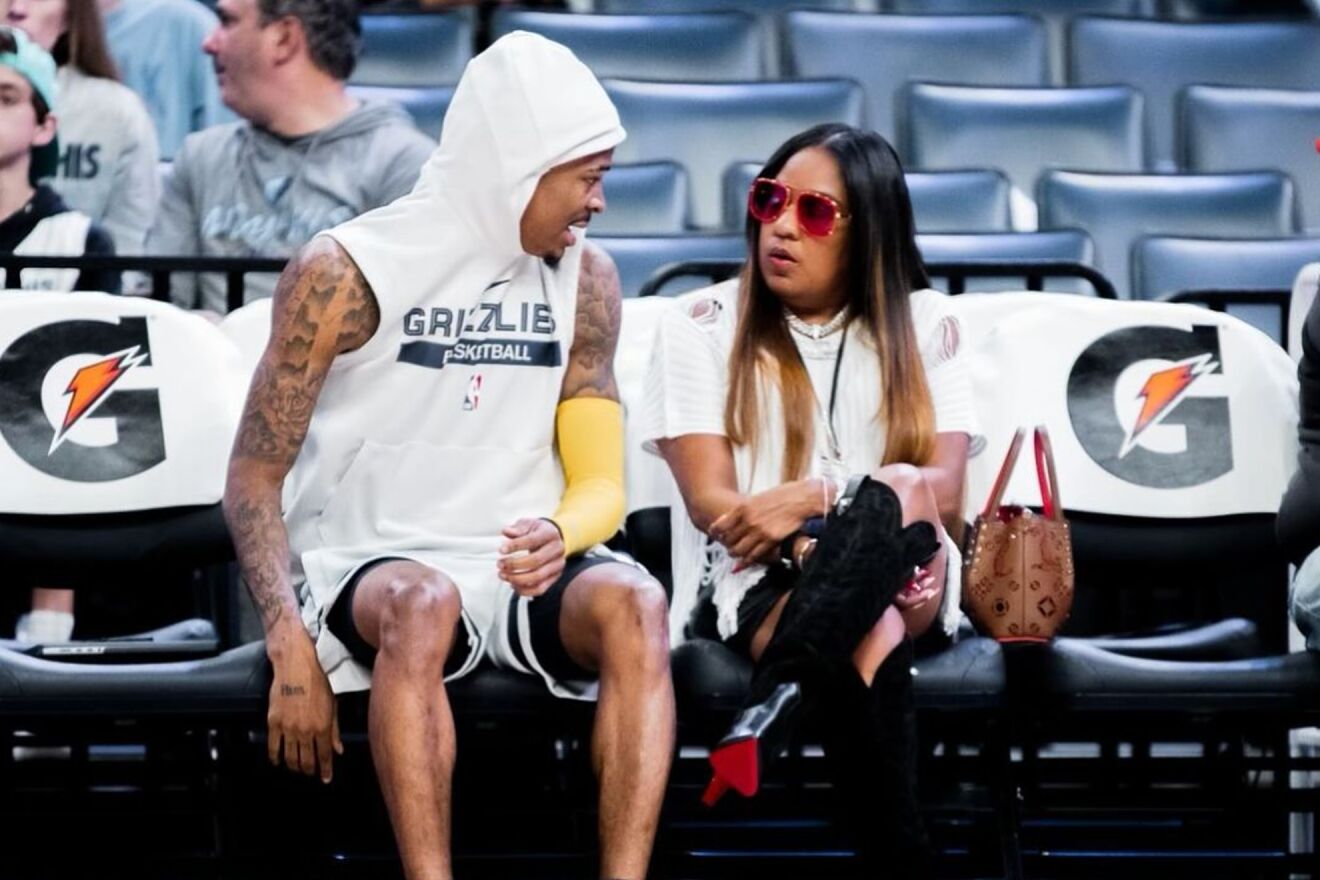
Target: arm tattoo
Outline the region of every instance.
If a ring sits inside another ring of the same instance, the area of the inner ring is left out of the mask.
[[[294,261],[279,282],[274,299],[271,340],[255,372],[238,429],[231,460],[224,509],[244,579],[268,631],[288,612],[297,616],[298,605],[289,583],[289,545],[281,511],[281,483],[301,449],[320,391],[334,356],[366,343],[379,325],[379,309],[373,294],[351,261],[333,245],[318,244]]]
[[[621,293],[617,270],[608,255],[589,242],[583,255],[580,275],[574,337],[561,395],[564,400],[576,397],[600,397],[616,401],[619,396],[613,370],[613,363],[621,322]]]

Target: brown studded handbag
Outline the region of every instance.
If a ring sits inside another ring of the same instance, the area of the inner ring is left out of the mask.
[[[1017,429],[986,505],[975,521],[963,561],[963,606],[979,632],[1003,642],[1045,642],[1055,637],[1069,615],[1073,600],[1074,569],[1069,526],[1062,513],[1052,449],[1045,426],[1038,426],[1034,432],[1035,460],[1042,502],[1041,515],[1017,505],[1000,505],[1025,437],[1025,430]]]

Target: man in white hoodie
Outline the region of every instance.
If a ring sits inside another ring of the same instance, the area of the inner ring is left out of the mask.
[[[605,205],[600,182],[624,133],[616,111],[590,71],[562,46],[522,32],[508,35],[471,62],[455,93],[440,143],[411,194],[315,238],[293,261],[276,288],[271,340],[256,371],[231,460],[224,505],[245,579],[262,615],[274,677],[270,695],[269,758],[328,781],[339,741],[333,693],[370,687],[368,736],[407,878],[449,878],[450,785],[455,737],[444,682],[464,675],[482,659],[540,678],[557,697],[598,700],[592,755],[600,783],[601,876],[632,879],[646,874],[673,747],[674,710],[663,590],[652,578],[598,546],[616,531],[623,514],[622,414],[612,370],[620,313],[618,274],[606,254],[583,241],[585,225]]]

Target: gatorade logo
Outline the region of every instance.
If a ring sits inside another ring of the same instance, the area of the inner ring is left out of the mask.
[[[1233,463],[1229,399],[1219,390],[1224,372],[1217,326],[1197,325],[1188,330],[1155,326],[1126,328],[1108,334],[1093,342],[1077,359],[1069,373],[1068,408],[1074,431],[1086,453],[1105,470],[1128,482],[1154,488],[1186,488],[1206,483],[1232,471]]]
[[[0,436],[26,463],[51,476],[78,482],[104,482],[134,476],[162,463],[166,457],[159,391],[150,385],[151,350],[145,317],[124,317],[117,322],[82,320],[51,323],[26,332],[0,354]]]

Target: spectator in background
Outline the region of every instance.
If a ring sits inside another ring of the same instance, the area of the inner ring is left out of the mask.
[[[52,170],[59,156],[55,110],[58,90],[55,63],[51,56],[21,30],[0,26],[0,251],[31,255],[74,256],[85,254],[114,254],[112,240],[84,214],[70,210],[53,190],[35,181]],[[68,590],[35,589],[32,610],[20,618],[16,637],[25,642],[67,642],[73,630],[73,592]],[[21,274],[21,287],[30,291],[105,290],[117,292],[117,274],[80,272],[69,269],[25,269]],[[8,286],[8,273],[0,269],[0,287]]]
[[[142,96],[156,128],[162,159],[173,159],[187,135],[217,124],[233,121],[233,115],[224,108],[211,64],[201,48],[203,40],[218,27],[215,14],[198,0],[99,0],[111,53],[126,85]]]
[[[157,255],[239,256],[290,256],[317,233],[408,193],[435,145],[394,105],[359,102],[346,93],[345,84],[354,67],[360,39],[360,26],[354,0],[221,0],[217,8],[221,23],[202,46],[213,59],[224,103],[244,120],[189,136],[174,161],[148,247]],[[171,295],[177,304],[223,312],[227,305],[223,276],[174,276]],[[276,278],[271,275],[249,278],[248,299],[272,294]]]
[[[6,24],[21,29],[53,56],[59,66],[58,81],[61,110],[59,116],[61,151],[58,166],[50,185],[73,208],[84,213],[107,229],[119,254],[141,254],[159,196],[158,151],[154,127],[140,98],[118,81],[116,69],[108,54],[97,0],[0,0],[0,9]]]
[[[54,170],[60,153],[55,108],[58,89],[55,64],[50,55],[20,30],[0,26],[0,252],[50,256],[114,255],[114,247],[109,235],[86,215],[70,209],[52,189],[36,182]],[[81,290],[104,290],[117,293],[117,273],[80,272],[73,269],[27,269],[22,274],[21,289],[58,291]],[[11,283],[0,269],[0,287],[20,286],[17,278]]]

